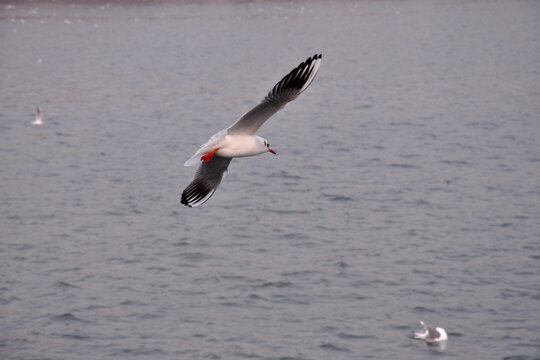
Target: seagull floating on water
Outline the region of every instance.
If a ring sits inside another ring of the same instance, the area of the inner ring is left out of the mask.
[[[426,344],[436,344],[444,342],[448,339],[447,333],[443,328],[439,327],[434,328],[426,326],[426,324],[422,321],[419,323],[423,326],[423,330],[418,330],[414,332],[414,338],[425,341]]]
[[[41,125],[43,124],[42,119],[42,115],[41,110],[38,106],[36,109],[36,117],[34,121],[31,123],[34,125]]]
[[[255,135],[256,131],[263,125],[265,121],[291,101],[298,97],[312,82],[317,73],[322,60],[322,54],[316,54],[300,64],[275,85],[261,103],[245,114],[229,127],[212,136],[191,158],[184,163],[185,166],[190,166],[200,163],[193,180],[181,194],[181,203],[190,207],[195,207],[203,204],[213,195],[220,183],[224,174],[233,158],[257,155],[268,152],[276,154],[266,139]]]

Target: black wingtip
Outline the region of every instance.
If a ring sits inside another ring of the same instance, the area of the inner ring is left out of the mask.
[[[194,202],[193,201],[193,196],[190,197],[192,198],[188,198],[187,194],[188,195],[186,190],[185,189],[181,196],[181,204],[182,204],[188,207],[192,207],[192,204],[191,206],[190,201]]]
[[[181,203],[189,207],[196,206],[200,205],[205,202],[211,197],[214,192],[216,188],[211,186],[205,182],[197,178],[193,180],[183,192],[181,196]]]
[[[192,206],[188,203],[186,198],[184,194],[184,192],[181,196],[181,204],[185,205],[186,206],[191,208]]]
[[[180,199],[181,204],[182,204],[186,206],[190,207],[190,206],[187,201],[185,196],[185,192],[184,191],[181,195],[181,201]]]
[[[302,68],[311,65],[311,63],[316,61],[320,59],[322,59],[322,54],[316,54],[308,58],[297,67],[298,68]]]
[[[270,100],[274,97],[280,92],[286,89],[295,89],[299,91],[305,86],[307,81],[309,80],[313,73],[313,64],[322,58],[322,54],[316,54],[306,59],[306,60],[301,63],[288,74],[279,82],[275,86],[269,93],[265,99]],[[296,96],[300,95],[298,93]]]

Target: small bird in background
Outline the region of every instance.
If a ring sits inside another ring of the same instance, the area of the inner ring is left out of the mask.
[[[43,124],[42,117],[41,109],[38,106],[36,109],[36,117],[34,121],[31,123],[34,125],[41,125]]]
[[[238,157],[252,156],[268,152],[276,154],[266,139],[255,135],[256,131],[273,115],[288,103],[295,99],[308,88],[317,74],[321,62],[322,54],[316,54],[303,62],[277,83],[260,104],[256,106],[241,117],[232,125],[211,137],[190,159],[185,162],[185,166],[199,165],[194,178],[181,194],[181,203],[189,207],[199,206],[208,200],[216,190],[232,159]]]
[[[423,321],[420,321],[421,326],[422,324],[423,329],[414,331],[414,338],[419,340],[423,340],[426,344],[431,345],[440,344],[445,342],[448,338],[446,331],[443,328],[439,327],[432,328],[427,326]]]

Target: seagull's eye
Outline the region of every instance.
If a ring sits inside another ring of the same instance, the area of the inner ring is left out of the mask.
[[[268,147],[271,145],[268,143],[265,145]]]

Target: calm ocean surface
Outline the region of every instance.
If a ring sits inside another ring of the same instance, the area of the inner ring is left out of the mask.
[[[433,359],[540,359],[540,1],[387,1],[348,2],[279,2],[135,5],[108,3],[2,2],[0,14],[0,359]],[[212,199],[200,208],[192,209],[179,205],[179,195],[196,170],[182,165],[203,142],[260,101],[277,81],[300,62],[319,51],[324,55],[321,70],[309,90],[260,128],[278,154],[234,160],[224,181]],[[419,320],[445,328],[449,335],[447,349],[428,347],[410,337]],[[37,105],[43,110],[44,126],[31,126]]]

